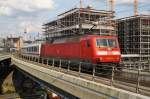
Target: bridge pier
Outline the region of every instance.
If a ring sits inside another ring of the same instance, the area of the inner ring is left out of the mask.
[[[13,67],[11,65],[11,59],[9,58],[7,59],[1,60],[0,63],[0,94],[6,93],[7,92],[14,91],[14,89],[11,83],[10,84],[10,80],[9,83],[7,80],[5,83],[6,78],[9,79],[10,79],[11,75],[12,75]]]
[[[79,98],[75,96],[70,94],[71,93],[66,92],[59,88],[55,86],[53,86],[53,85],[46,82],[36,77],[34,77],[26,72],[18,68],[17,69],[25,75],[29,77],[31,79],[36,82],[44,89],[52,93],[54,93],[61,97],[61,98],[66,99],[79,99]]]
[[[40,97],[40,94],[36,94],[36,92],[33,92],[35,90],[36,91],[36,89],[41,89],[40,87],[36,86],[36,83],[16,70],[14,65],[11,64],[11,59],[9,58],[5,58],[7,59],[2,59],[0,62],[0,99],[5,99],[2,97],[8,98],[15,97],[13,98],[17,97],[19,98],[30,97],[34,97],[31,95],[35,95],[35,97]],[[45,92],[47,95],[46,91]]]

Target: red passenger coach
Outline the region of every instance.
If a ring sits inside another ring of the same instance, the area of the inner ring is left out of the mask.
[[[98,63],[119,63],[121,57],[120,50],[118,42],[117,37],[113,36],[102,36],[90,35],[86,35],[88,36],[83,36],[71,38],[65,39],[58,41],[54,41],[54,43],[50,44],[48,43],[42,44],[41,51],[41,56],[44,57],[52,57],[60,59],[64,59],[75,60],[85,62],[89,62],[97,64]]]

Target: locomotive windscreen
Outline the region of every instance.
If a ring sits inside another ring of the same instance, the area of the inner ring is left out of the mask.
[[[97,47],[117,47],[117,43],[115,39],[96,39],[96,43]]]

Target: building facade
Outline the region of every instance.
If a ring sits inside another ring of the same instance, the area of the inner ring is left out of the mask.
[[[48,40],[52,38],[59,38],[71,36],[75,35],[90,34],[107,35],[116,35],[115,32],[115,21],[113,20],[114,16],[114,12],[110,11],[101,10],[97,10],[90,7],[86,7],[88,8],[74,8],[70,10],[59,15],[58,15],[57,19],[54,20],[46,23],[43,26],[45,36]]]
[[[117,35],[118,33],[119,41],[122,53],[125,54],[137,54],[139,55],[139,59],[142,60],[149,60],[150,58],[150,16],[148,15],[140,15],[136,16],[133,16],[120,19],[117,20],[118,28]]]
[[[6,44],[7,48],[11,51],[12,50],[19,50],[23,45],[23,38],[21,37],[8,37],[6,40]]]

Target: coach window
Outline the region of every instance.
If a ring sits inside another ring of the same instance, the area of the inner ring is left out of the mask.
[[[34,52],[34,47],[32,47],[32,52]]]
[[[37,52],[37,47],[33,47],[36,49],[33,51]]]
[[[34,47],[34,52],[36,52],[36,47]]]
[[[28,49],[28,52],[30,52],[30,48],[26,48]]]
[[[91,41],[87,40],[86,45],[87,48],[91,47],[90,46],[90,42]]]
[[[39,47],[37,45],[37,52],[39,52]]]
[[[32,47],[30,47],[29,50],[29,52],[32,52]]]
[[[35,47],[33,47],[33,52],[35,52]]]

